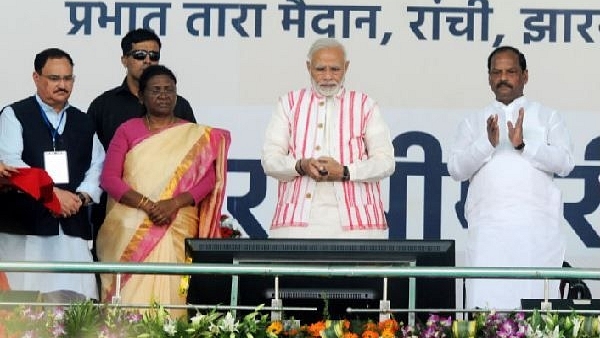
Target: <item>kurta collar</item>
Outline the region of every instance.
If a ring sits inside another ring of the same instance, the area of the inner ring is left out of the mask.
[[[522,96],[517,98],[507,105],[503,103],[495,100],[493,104],[495,108],[503,109],[512,109],[515,107],[523,107],[527,101],[526,97],[524,95]]]

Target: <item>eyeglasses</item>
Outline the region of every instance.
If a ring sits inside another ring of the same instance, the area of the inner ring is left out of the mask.
[[[148,55],[150,60],[155,62],[160,60],[160,52],[156,51],[138,50],[131,50],[127,55],[132,57],[133,59],[138,60],[145,60]]]
[[[147,89],[146,91],[149,95],[154,96],[158,96],[162,94],[169,96],[171,96],[175,94],[176,93],[176,89],[174,88],[167,88],[161,89],[157,88],[153,88],[151,89]]]
[[[75,80],[75,76],[73,75],[62,75],[64,76],[58,75],[52,75],[54,74],[48,75],[41,74],[39,75],[47,79],[51,82],[53,82],[57,83],[61,81],[68,82],[72,82]]]

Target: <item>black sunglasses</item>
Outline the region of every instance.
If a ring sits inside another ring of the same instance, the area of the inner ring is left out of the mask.
[[[137,60],[143,60],[148,56],[151,61],[159,61],[160,57],[160,52],[143,50],[133,50],[126,54]]]

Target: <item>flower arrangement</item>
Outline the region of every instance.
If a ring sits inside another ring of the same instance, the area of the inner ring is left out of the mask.
[[[213,311],[204,314],[198,313],[188,320],[184,318],[175,319],[170,316],[167,310],[156,304],[142,314],[137,311],[118,307],[98,306],[88,301],[83,303],[75,304],[65,309],[58,306],[52,310],[34,309],[27,307],[18,307],[12,311],[0,310],[0,338],[52,338],[65,337],[88,338],[114,338],[145,337],[152,338],[156,337],[209,338],[232,338],[236,337],[255,338],[267,338],[268,315],[259,313],[260,307],[240,320],[233,317],[231,313],[224,314]]]
[[[503,314],[494,312],[477,314],[472,321],[457,320],[432,314],[426,322],[410,326],[392,319],[377,323],[370,320],[324,320],[314,323],[301,325],[296,321],[269,321],[267,314],[261,314],[262,306],[239,319],[235,318],[230,312],[224,314],[213,310],[206,313],[198,313],[188,320],[184,318],[173,319],[167,310],[156,304],[142,314],[138,311],[83,302],[64,308],[59,307],[48,309],[25,307],[17,307],[12,310],[0,310],[0,338],[46,338],[69,337],[86,338],[90,337],[107,338],[135,337],[230,338],[432,338],[519,338],[523,337],[540,338],[583,338],[600,337],[600,316],[584,316],[573,313],[562,315],[549,312],[545,313],[535,312],[527,317],[522,313]]]
[[[274,338],[288,337],[293,338],[314,338],[318,337],[327,338],[523,338],[527,337],[534,338],[585,338],[600,337],[600,316],[585,316],[579,315],[574,312],[567,315],[560,315],[556,313],[545,313],[535,312],[528,317],[523,313],[504,314],[491,312],[477,314],[474,320],[453,320],[449,317],[444,317],[434,314],[430,315],[426,323],[412,326],[403,324],[391,319],[378,323],[370,321],[327,320],[299,327],[287,327],[280,322],[272,322],[267,329],[269,337]]]
[[[237,238],[241,237],[241,233],[239,229],[241,227],[236,219],[228,215],[221,215],[220,222],[220,230],[221,238]]]

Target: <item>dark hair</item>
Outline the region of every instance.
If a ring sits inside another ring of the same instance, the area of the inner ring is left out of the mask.
[[[152,77],[160,75],[167,75],[173,80],[176,85],[178,83],[174,74],[171,70],[166,67],[162,65],[151,65],[143,71],[140,77],[139,82],[139,90],[141,94],[146,88],[148,82]]]
[[[161,49],[161,43],[160,39],[156,33],[152,30],[143,28],[139,28],[129,32],[122,38],[121,43],[121,47],[123,55],[127,55],[133,48],[133,44],[146,41],[156,41]]]
[[[492,58],[497,54],[501,52],[509,51],[514,53],[514,54],[518,56],[519,64],[522,71],[528,70],[527,69],[527,65],[526,60],[524,54],[520,52],[517,48],[510,46],[503,46],[496,48],[489,56],[487,62],[488,74],[491,70],[491,66]]]
[[[71,66],[74,66],[73,60],[69,54],[62,50],[58,48],[48,48],[37,54],[34,60],[34,68],[37,73],[41,74],[43,68],[49,59],[57,59],[66,58],[69,62]]]

